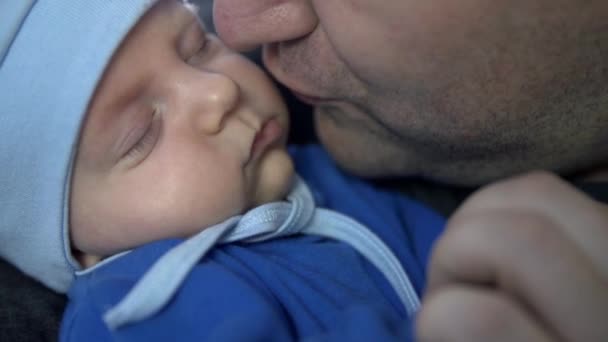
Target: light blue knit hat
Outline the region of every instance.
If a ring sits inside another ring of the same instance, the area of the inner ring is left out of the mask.
[[[68,209],[71,166],[78,140],[81,123],[97,84],[114,52],[129,31],[155,0],[1,0],[0,5],[0,256],[52,289],[63,293],[67,291],[79,266],[71,256],[68,232]]]

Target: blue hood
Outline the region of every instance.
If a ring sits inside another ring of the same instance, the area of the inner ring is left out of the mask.
[[[80,267],[71,255],[68,231],[70,180],[71,166],[78,142],[80,127],[95,88],[114,52],[137,21],[155,1],[151,0],[0,0],[0,256],[56,292],[66,292]]]

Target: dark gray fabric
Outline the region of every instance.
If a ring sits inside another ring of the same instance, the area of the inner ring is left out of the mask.
[[[49,290],[37,282],[23,274],[0,258],[0,341],[7,342],[52,341],[57,340],[59,326],[66,301],[66,297]]]
[[[398,179],[386,180],[373,181],[377,186],[392,191],[397,191],[418,201],[432,208],[437,212],[445,217],[449,217],[476,188],[458,187],[435,183],[421,179],[410,179],[408,180]]]

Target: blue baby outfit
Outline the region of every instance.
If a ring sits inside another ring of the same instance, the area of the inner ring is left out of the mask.
[[[284,238],[272,236],[282,231],[292,235],[299,231],[315,234],[346,234],[354,237],[361,232],[349,218],[325,209],[313,209],[311,198],[304,183],[296,183],[289,202],[269,204],[209,229],[186,241],[166,240],[150,244],[111,259],[78,277],[69,294],[70,302],[62,327],[62,340],[223,340],[290,340],[307,338],[325,340],[403,339],[409,337],[411,317],[408,313],[416,304],[415,294],[423,288],[424,267],[431,243],[444,226],[444,220],[428,209],[396,193],[384,192],[340,172],[321,148],[313,146],[294,149],[292,154],[302,177],[310,186],[312,197],[327,208],[338,209],[371,229],[393,251],[384,250],[371,234],[361,236],[358,247],[324,237],[299,234]],[[230,236],[228,244],[218,245],[200,258],[205,249],[184,247],[191,242],[198,246],[205,241],[211,245]],[[416,291],[412,289],[398,264],[402,264]],[[260,233],[250,237],[251,228],[258,229],[263,228]],[[369,262],[379,257],[378,268]],[[248,241],[230,242],[245,237]],[[251,243],[266,238],[273,239]]]

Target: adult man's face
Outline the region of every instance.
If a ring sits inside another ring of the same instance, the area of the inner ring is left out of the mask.
[[[607,103],[608,65],[608,3],[604,0],[433,0],[427,1],[387,0],[215,0],[214,15],[218,31],[229,46],[242,50],[264,44],[264,61],[268,69],[278,80],[315,107],[315,122],[318,135],[333,156],[344,168],[363,176],[403,176],[416,174],[441,181],[462,184],[478,184],[524,170],[542,168],[563,172],[581,171],[608,159],[608,108]]]

